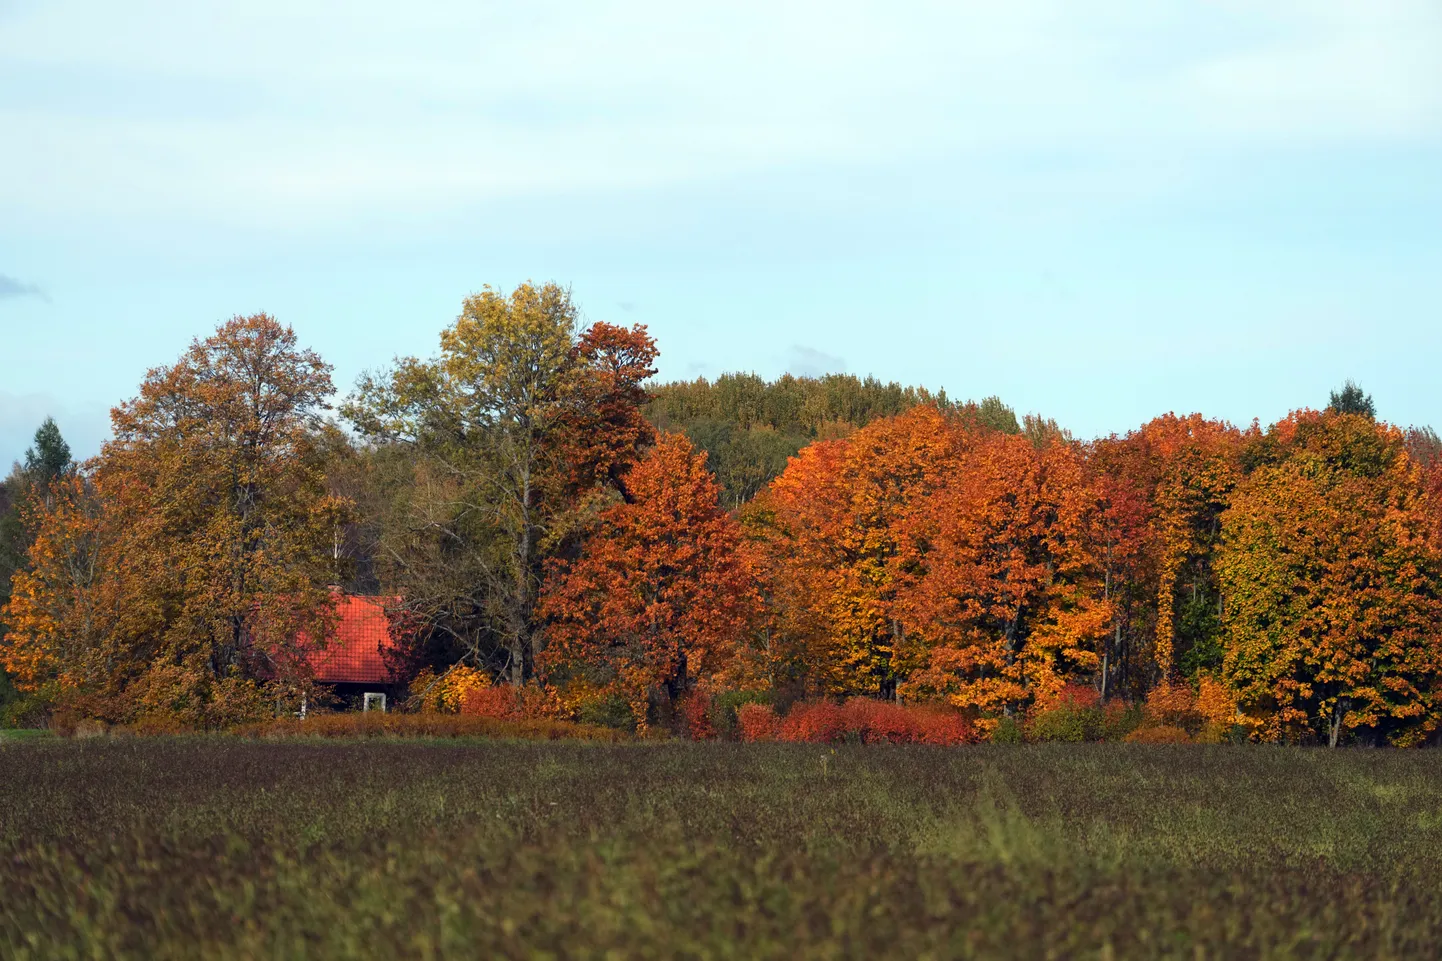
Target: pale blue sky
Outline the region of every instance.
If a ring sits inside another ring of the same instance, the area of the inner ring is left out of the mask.
[[[1265,423],[1300,405],[1319,405],[1344,377],[1358,378],[1393,422],[1442,424],[1435,372],[1442,332],[1442,4],[1434,0],[998,0],[994,2],[399,2],[0,0],[0,462],[19,456],[40,418],[53,413],[80,456],[97,451],[112,403],[133,394],[147,367],[172,361],[190,339],[231,314],[271,311],[334,364],[340,388],[397,354],[430,353],[468,291],[530,279],[568,282],[588,318],[651,325],[668,379],[733,370],[866,373],[1047,413],[1082,436],[1124,431],[1167,409]]]

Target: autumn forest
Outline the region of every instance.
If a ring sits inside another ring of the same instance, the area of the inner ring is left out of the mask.
[[[266,314],[231,319],[150,374],[112,413],[113,435],[97,457],[77,464],[50,422],[0,495],[0,703],[10,726],[95,721],[204,731],[324,709],[329,693],[310,676],[308,652],[327,644],[338,591],[382,598],[396,643],[391,655],[401,710],[526,716],[669,737],[780,739],[865,716],[875,730],[908,728],[914,740],[1110,739],[1416,746],[1435,742],[1442,719],[1442,443],[1433,431],[1378,422],[1370,396],[1351,383],[1270,425],[1238,425],[1167,412],[1125,434],[1083,441],[1042,416],[1020,417],[999,398],[973,401],[848,375],[655,382],[658,347],[643,326],[583,325],[567,289],[531,284],[469,296],[431,358],[401,358],[338,395],[328,365],[289,327]]]

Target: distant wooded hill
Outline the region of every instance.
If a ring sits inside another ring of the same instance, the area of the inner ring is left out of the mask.
[[[981,423],[1007,434],[1023,431],[1014,411],[995,396],[976,402],[953,401],[945,392],[845,374],[802,377],[786,374],[770,382],[753,373],[725,373],[713,380],[676,381],[651,386],[652,400],[645,406],[645,415],[657,428],[684,432],[696,446],[707,451],[708,463],[722,486],[725,505],[732,509],[746,502],[785,468],[787,460],[812,441],[841,438],[877,419],[896,415],[922,404],[933,404],[948,412],[971,411]]]

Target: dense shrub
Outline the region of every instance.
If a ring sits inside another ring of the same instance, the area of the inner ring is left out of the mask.
[[[1119,700],[1110,700],[1102,708],[1102,727],[1101,740],[1111,742],[1122,741],[1142,724],[1143,714],[1141,705]]]
[[[542,689],[534,687],[517,687],[507,684],[475,688],[466,692],[460,702],[460,714],[465,716],[505,720],[555,720],[556,706]]]
[[[581,723],[631,732],[635,730],[636,720],[631,706],[622,695],[614,693],[598,693],[580,700],[576,707],[575,716]]]
[[[977,740],[975,731],[961,715],[943,708],[901,704],[856,696],[843,703],[825,701],[796,703],[784,717],[779,717],[768,707],[755,703],[743,705],[737,713],[743,741],[771,740],[812,743],[917,743],[949,745],[971,743]]]
[[[1196,691],[1186,683],[1164,683],[1153,689],[1142,706],[1139,726],[1126,739],[1135,743],[1176,743],[1179,730],[1186,741],[1198,743],[1241,743],[1248,739],[1248,729],[1241,724],[1235,700],[1229,690],[1211,675],[1203,674],[1199,677]]]
[[[990,733],[989,739],[992,743],[1001,744],[1021,744],[1024,740],[1022,728],[1015,719],[1009,716],[1005,716],[997,720]]]
[[[728,690],[715,693],[710,700],[709,718],[711,727],[717,737],[729,740],[741,739],[738,712],[744,705],[770,705],[771,695],[766,691],[734,691]]]
[[[1195,701],[1195,710],[1207,723],[1225,729],[1240,727],[1241,718],[1235,697],[1225,684],[1210,674],[1202,674],[1198,679],[1198,689]]]
[[[1192,733],[1199,729],[1204,720],[1197,708],[1196,695],[1189,686],[1183,683],[1161,683],[1149,693],[1143,707],[1145,725],[1180,727]]]
[[[1027,739],[1037,741],[1076,742],[1097,741],[1104,737],[1106,726],[1099,693],[1089,685],[1068,684],[1052,699],[1038,706],[1024,727]]]
[[[717,736],[710,718],[710,697],[698,692],[692,692],[674,705],[674,720],[673,727],[677,735],[692,740],[714,740]]]
[[[1049,742],[1085,742],[1102,740],[1103,731],[1102,712],[1094,708],[1079,709],[1064,706],[1043,711],[1030,718],[1025,726],[1025,738],[1032,741]]]
[[[52,715],[52,702],[47,692],[25,694],[17,693],[0,707],[0,728],[18,729],[23,728],[39,728],[48,726]]]
[[[457,664],[440,676],[427,670],[418,675],[409,687],[412,700],[411,708],[448,713],[459,713],[466,698],[474,692],[489,688],[493,685],[488,674],[466,665]]]
[[[624,734],[612,729],[549,719],[525,718],[499,718],[477,715],[453,715],[434,713],[408,714],[368,712],[321,715],[313,715],[305,720],[290,717],[239,726],[230,732],[243,737],[273,739],[318,737],[325,738],[390,738],[397,737],[446,738],[465,737],[510,738],[530,740],[580,740],[613,742],[624,739]]]
[[[751,742],[775,741],[780,720],[773,708],[766,704],[752,702],[741,705],[736,712],[738,733],[742,741]]]
[[[1207,744],[1244,744],[1250,740],[1250,733],[1247,727],[1237,722],[1225,723],[1209,720],[1202,727],[1193,739],[1196,743]]]
[[[842,705],[829,701],[795,703],[777,726],[777,739],[782,741],[812,743],[838,743],[844,741],[847,732],[846,715]]]
[[[1125,737],[1126,742],[1136,744],[1181,744],[1192,743],[1192,738],[1183,728],[1172,725],[1144,725]]]

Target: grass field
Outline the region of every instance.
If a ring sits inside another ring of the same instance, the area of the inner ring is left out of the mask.
[[[1442,765],[1436,752],[1329,752],[1292,749],[1075,745],[959,748],[701,744],[435,743],[257,743],[227,738],[0,741],[0,956],[17,959],[150,958],[613,957],[617,958],[1084,957],[1435,957],[1442,942]]]

